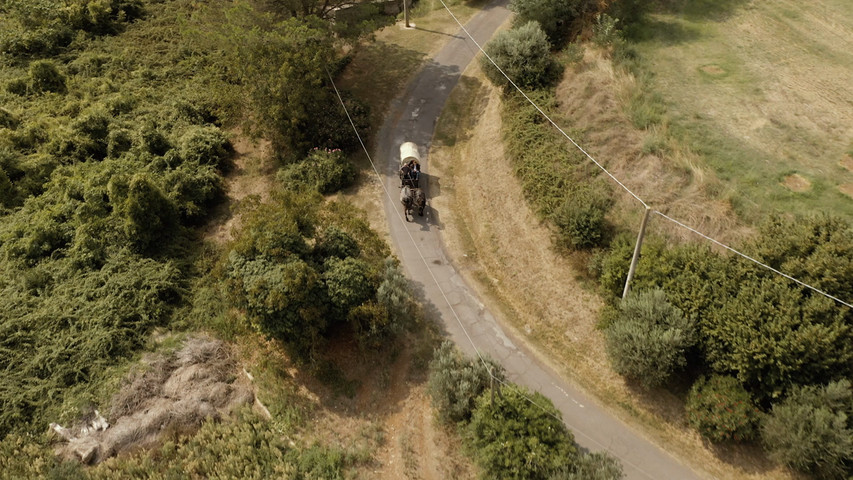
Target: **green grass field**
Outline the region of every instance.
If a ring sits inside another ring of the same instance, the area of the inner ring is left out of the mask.
[[[853,198],[849,194],[853,179],[849,158],[853,136],[853,21],[853,3],[843,0],[753,2],[737,0],[719,2],[678,0],[651,15],[632,32],[632,43],[638,54],[636,65],[647,79],[643,93],[646,98],[657,96],[665,113],[658,119],[678,142],[698,154],[727,188],[725,193],[742,220],[753,224],[772,212],[802,213],[830,212],[853,220]]]

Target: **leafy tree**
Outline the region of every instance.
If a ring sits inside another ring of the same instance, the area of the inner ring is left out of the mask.
[[[502,32],[495,36],[486,46],[485,51],[507,76],[521,88],[537,89],[551,85],[559,79],[562,73],[562,67],[550,56],[550,45],[547,40],[545,34],[536,22],[531,21],[513,29]],[[501,72],[485,56],[480,58],[481,66],[486,76],[494,85],[502,87],[507,91],[511,90],[511,85]]]
[[[325,297],[320,274],[300,258],[290,258],[283,262],[277,262],[267,257],[245,258],[233,250],[228,257],[227,276],[232,294],[239,305],[245,308],[249,319],[262,333],[282,341],[300,355],[308,355],[318,346],[321,334],[326,326],[326,308],[328,301]]]
[[[439,420],[445,423],[453,423],[466,422],[470,419],[475,407],[476,400],[483,392],[490,388],[491,374],[499,380],[504,380],[504,369],[490,359],[486,359],[486,366],[482,363],[463,356],[450,341],[445,341],[435,351],[429,366],[429,373],[428,390],[431,397],[433,406],[437,411]]]
[[[811,473],[822,479],[844,479],[853,474],[853,394],[850,381],[845,379],[822,387],[808,386],[794,388],[789,397],[774,406],[762,425],[761,434],[772,458],[801,471]]]
[[[297,158],[316,146],[315,129],[304,128],[313,124],[319,113],[336,107],[326,85],[326,65],[336,57],[327,26],[318,20],[291,18],[279,23],[270,15],[262,14],[245,4],[239,4],[225,13],[228,20],[219,33],[219,41],[225,49],[229,71],[243,86],[252,109],[255,129],[271,139],[275,148],[285,148],[291,158]]]
[[[700,323],[702,346],[708,361],[715,371],[722,373],[731,372],[763,402],[780,397],[792,385],[801,385],[830,380],[849,373],[853,360],[853,339],[850,322],[844,319],[848,313],[838,307],[830,300],[821,296],[803,297],[800,290],[782,278],[756,278],[745,273],[740,279],[738,292],[721,306],[708,314]]]
[[[518,25],[526,24],[532,21],[539,23],[551,44],[558,48],[564,45],[575,34],[580,30],[578,22],[596,11],[598,2],[591,0],[513,0],[510,4],[510,9],[517,13],[515,21]]]
[[[605,331],[607,350],[614,368],[618,373],[637,380],[646,388],[662,385],[673,372],[686,365],[686,351],[696,343],[695,323],[692,319],[684,317],[681,311],[669,303],[663,291],[659,290],[635,292],[624,300],[620,307],[620,315]]]
[[[709,378],[702,378],[692,386],[687,396],[686,409],[689,423],[705,437],[715,442],[733,441],[738,442],[751,440],[755,438],[759,419],[759,412],[750,395],[734,377],[714,375]]]
[[[324,266],[323,279],[325,283],[331,303],[336,306],[344,316],[352,309],[374,297],[377,286],[377,282],[369,264],[363,260],[350,257],[342,259],[332,257],[327,260]]]
[[[537,392],[533,394],[520,386],[512,385],[501,389],[501,395],[496,396],[493,406],[489,393],[485,392],[477,399],[469,427],[478,462],[489,477],[512,479],[547,479],[550,474],[559,468],[574,464],[578,456],[572,434],[568,431],[560,418],[559,412],[548,399]],[[528,396],[532,399],[535,405],[529,401]]]
[[[416,304],[407,281],[402,272],[397,261],[392,258],[386,258],[384,264],[385,268],[381,282],[376,293],[377,302],[384,307],[388,313],[389,321],[389,327],[393,330],[398,330],[413,321],[416,310]]]
[[[334,225],[329,225],[318,237],[315,245],[313,251],[321,260],[332,257],[343,259],[349,257],[357,257],[360,253],[360,248],[355,239],[340,228]]]
[[[605,452],[597,452],[580,455],[573,466],[569,467],[564,467],[551,474],[547,480],[619,480],[624,478],[622,467],[616,458]]]

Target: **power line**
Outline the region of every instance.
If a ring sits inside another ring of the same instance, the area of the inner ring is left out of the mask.
[[[461,29],[478,48],[489,61],[526,100],[554,127],[564,136],[580,151],[622,188],[648,209],[651,207],[605,168],[573,139],[558,125],[510,78],[473,37],[452,12],[443,0],[439,0],[449,14]],[[679,226],[688,230],[756,264],[788,279],[832,300],[853,309],[853,302],[847,302],[765,264],[686,225],[656,210],[655,213]]]
[[[522,96],[555,128],[600,169],[612,179],[616,183],[644,206],[644,207],[649,208],[647,204],[636,194],[613,175],[601,164],[584,149],[558,125],[532,100],[528,96],[496,63],[473,37],[456,17],[444,2],[444,0],[439,0],[451,16],[465,33],[484,55]]]
[[[426,267],[442,296],[471,345],[474,349],[485,368],[489,370],[487,363],[465,328],[456,312],[432,271],[429,264],[408,228],[404,228],[407,234],[422,261]],[[382,187],[383,191],[390,202],[394,205],[394,200],[391,196],[386,187],[382,177],[377,168],[353,122],[350,115],[340,94],[327,68],[326,69],[327,75],[350,123],[369,161],[374,172],[379,180]],[[407,223],[400,215],[398,210],[394,209],[397,217],[404,225]]]
[[[429,264],[408,228],[405,228],[406,233],[447,305],[478,357],[480,362],[493,380],[505,386],[512,385],[494,375],[488,364],[465,327],[460,318],[434,274]],[[394,201],[386,187],[385,183],[354,124],[346,106],[327,68],[326,73],[351,126],[361,145],[373,170],[379,181],[385,195],[393,205]],[[611,452],[610,448],[586,434],[564,419],[557,415],[522,392],[519,393],[528,402],[581,435],[604,450]],[[654,480],[654,477],[635,464],[624,458],[619,459],[650,479]],[[406,223],[397,209],[394,209],[397,219],[405,225]]]
[[[805,283],[758,260],[718,241],[709,236],[698,231],[659,211],[655,210],[654,213],[699,236],[709,241],[730,251],[735,254],[788,279],[831,299],[853,309],[853,305],[838,298],[817,288]]]

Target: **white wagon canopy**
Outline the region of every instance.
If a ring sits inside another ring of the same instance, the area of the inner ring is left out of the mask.
[[[416,163],[420,164],[420,157],[418,147],[414,142],[404,142],[400,147],[400,166],[404,165],[410,161],[410,160],[414,159]]]

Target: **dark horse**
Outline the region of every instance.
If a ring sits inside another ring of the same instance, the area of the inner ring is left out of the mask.
[[[409,221],[409,214],[413,214],[414,207],[417,207],[418,213],[419,216],[423,216],[426,200],[424,192],[419,188],[413,188],[407,185],[402,187],[401,191],[400,200],[404,207],[404,215],[407,221]]]

